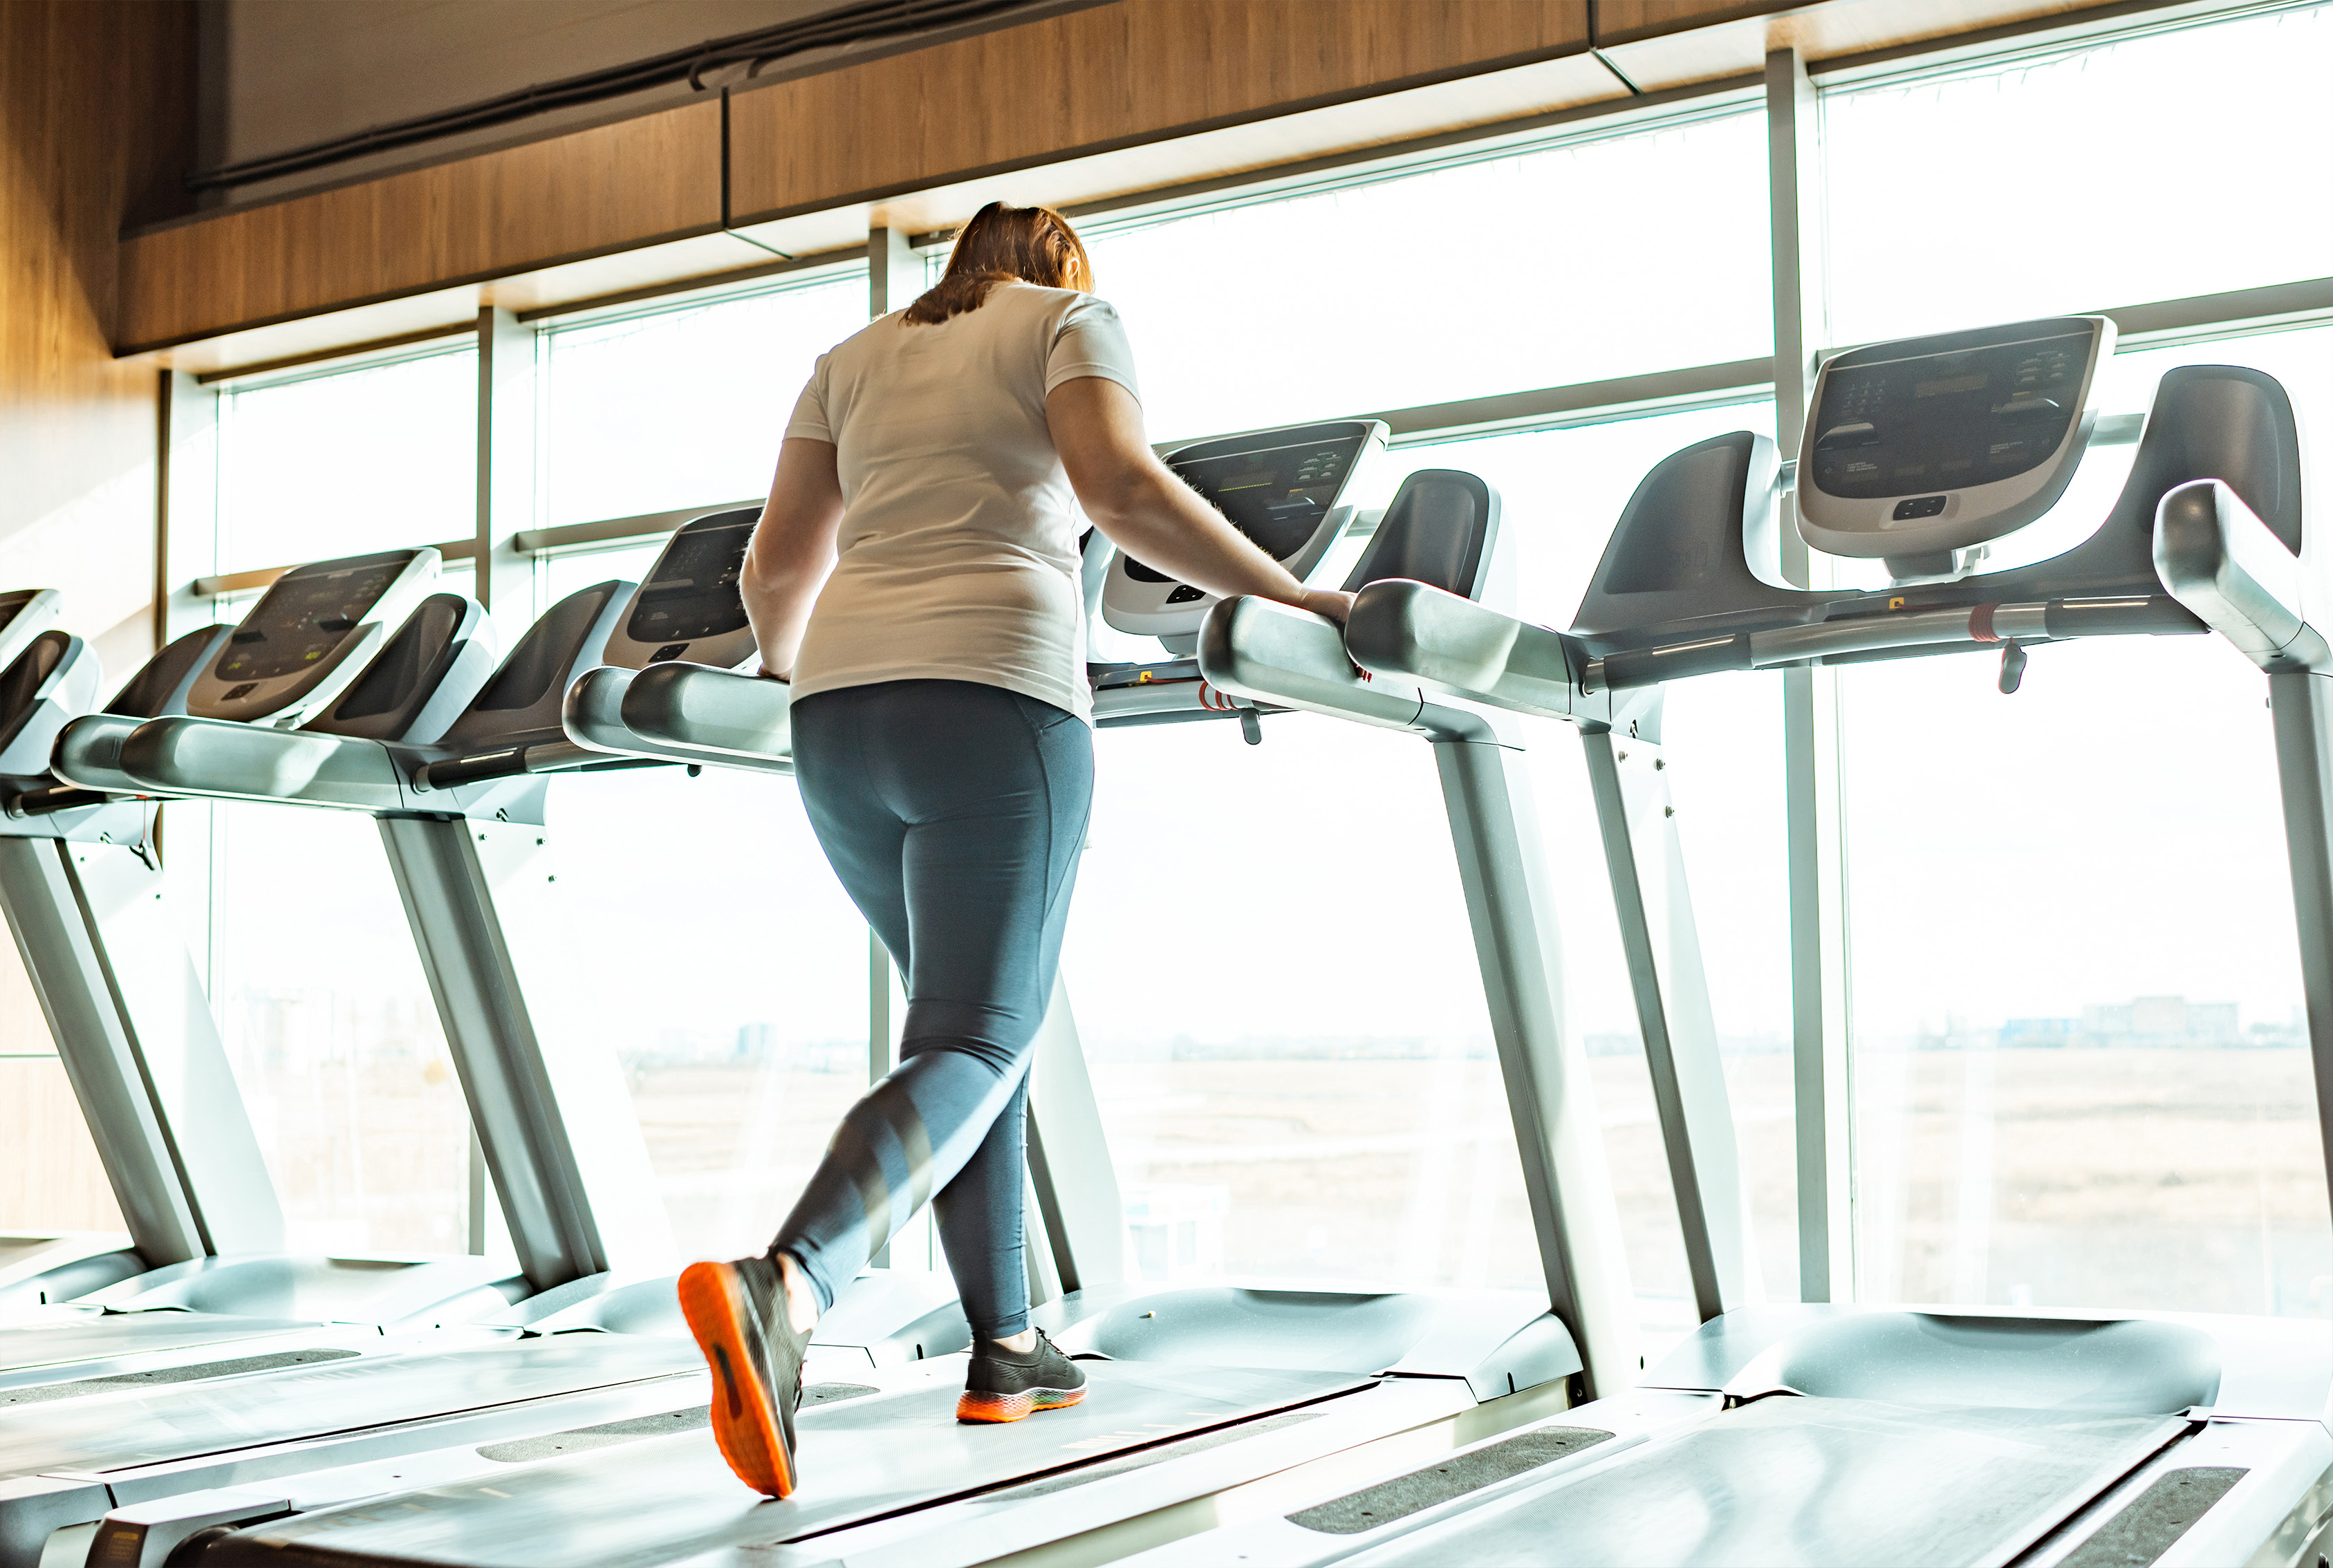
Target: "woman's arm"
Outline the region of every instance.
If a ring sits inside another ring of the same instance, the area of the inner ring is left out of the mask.
[[[1088,377],[1064,382],[1046,397],[1046,413],[1053,439],[1083,510],[1108,538],[1142,563],[1221,598],[1254,595],[1301,607],[1342,622],[1350,608],[1352,595],[1305,588],[1168,469],[1155,454],[1145,439],[1140,406],[1125,387],[1105,378]]]
[[[833,444],[793,436],[783,441],[771,492],[745,557],[740,581],[741,595],[759,647],[763,674],[790,678],[814,599],[836,559],[838,530],[843,509]]]

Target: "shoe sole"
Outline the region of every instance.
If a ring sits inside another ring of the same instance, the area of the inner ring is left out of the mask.
[[[1039,1411],[1070,1408],[1081,1402],[1087,1391],[1082,1388],[1071,1390],[1035,1390],[1010,1395],[967,1391],[959,1400],[955,1417],[960,1422],[981,1423],[1002,1423],[1016,1421]]]
[[[712,1427],[721,1453],[735,1475],[747,1486],[779,1499],[794,1491],[798,1478],[771,1400],[753,1369],[743,1290],[734,1269],[725,1265],[699,1261],[679,1276],[678,1295],[684,1315],[713,1372]]]

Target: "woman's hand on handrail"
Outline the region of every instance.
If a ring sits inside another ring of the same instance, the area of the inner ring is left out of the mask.
[[[1046,397],[1046,414],[1053,440],[1083,511],[1112,542],[1148,567],[1220,598],[1253,595],[1305,608],[1342,623],[1350,607],[1352,595],[1307,588],[1158,460],[1146,440],[1140,405],[1125,387],[1105,378],[1089,377],[1064,382]]]

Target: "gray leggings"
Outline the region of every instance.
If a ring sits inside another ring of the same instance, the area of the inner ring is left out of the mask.
[[[1090,728],[1070,712],[1003,688],[956,681],[909,680],[829,691],[798,700],[792,719],[798,786],[811,822],[841,883],[902,970],[908,1000],[898,1065],[845,1115],[826,1155],[772,1245],[800,1263],[826,1306],[928,1198],[970,1324],[978,1334],[1003,1339],[1026,1328],[1029,1307],[1023,1244],[1025,1114],[1030,1052],[1049,1000],[1092,795],[1093,757]]]

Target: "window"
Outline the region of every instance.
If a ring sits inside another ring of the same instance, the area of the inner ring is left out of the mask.
[[[1666,695],[1662,738],[1745,1172],[1765,1289],[1779,1299],[1794,1296],[1797,1267],[1786,867],[1782,830],[1780,676],[1746,673],[1676,684]],[[1681,1334],[1694,1324],[1685,1261],[1578,733],[1570,724],[1526,722],[1541,829],[1561,913],[1566,1009],[1587,1047],[1637,1287],[1650,1335]],[[1519,612],[1551,626],[1569,626],[1620,512],[1645,473],[1673,451],[1735,428],[1772,435],[1772,404],[1761,400],[1564,428],[1403,446],[1391,454],[1397,474],[1442,465],[1480,473],[1501,492],[1503,534],[1515,552]]]
[[[589,1007],[563,1009],[561,1018],[622,1064],[681,1257],[730,1257],[763,1249],[807,1180],[843,1112],[869,1085],[869,951],[866,927],[825,863],[789,779],[709,768],[695,779],[675,767],[557,778],[549,804],[568,933],[590,960],[576,967],[591,989]]]
[[[218,571],[233,572],[466,538],[475,532],[476,354],[466,345],[353,368],[235,387],[220,397]]]
[[[0,961],[0,1106],[6,1107],[7,1135],[0,1138],[0,1268],[13,1261],[11,1232],[37,1235],[82,1230],[120,1230],[123,1222],[104,1170],[25,973],[18,961]]]
[[[2317,198],[2333,181],[2333,8],[2319,7],[2172,27],[2091,46],[2057,49],[1961,70],[1916,72],[1824,92],[1820,112],[1828,208],[1830,335],[1839,344],[2075,311],[2088,311],[2333,275],[2333,207]]]
[[[1994,690],[1995,660],[1972,655],[1848,667],[1840,675],[1853,973],[1860,1269],[1867,1297],[2051,1306],[2093,1305],[2333,1316],[2333,1216],[2328,1218],[2265,679],[2221,638],[2104,638],[2038,648],[2014,697]],[[2161,371],[2179,362],[2253,364],[2282,378],[2305,414],[2333,398],[2333,330],[2316,329],[2119,355],[2106,377],[2109,407],[2145,407]]]
[[[1236,724],[1201,722],[1100,733],[1096,808],[1062,959],[1127,1207],[1133,1261],[1145,1281],[1199,1279],[1227,1275],[1406,1287],[1446,1285],[1536,1289],[1541,1277],[1432,756],[1417,740],[1301,713],[1265,721],[1262,746],[1244,746]]]
[[[224,802],[210,807],[216,823],[214,1001],[227,1053],[284,1210],[289,1248],[337,1254],[461,1252],[485,1244],[468,1234],[470,1134],[467,1110],[374,821],[353,812]]]
[[[1152,439],[1176,439],[1771,354],[1771,289],[1762,114],[1733,112],[1447,164],[1426,172],[1243,203],[1120,228],[1097,222],[1087,234],[1100,293],[1120,310],[1137,354]]]
[[[867,324],[868,292],[863,264],[704,303],[651,310],[550,328],[541,334],[542,515],[549,526],[759,498],[768,491],[785,424],[819,355]]]

